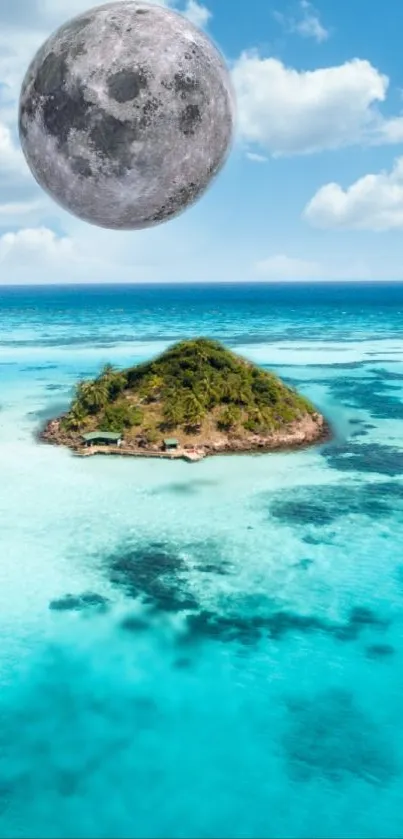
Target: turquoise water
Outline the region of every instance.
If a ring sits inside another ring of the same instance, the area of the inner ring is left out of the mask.
[[[403,833],[403,480],[403,344],[401,336],[403,285],[374,285],[0,289],[0,837],[400,837]],[[331,445],[296,453],[210,459],[197,464],[107,459],[76,460],[66,451],[38,444],[34,434],[45,419],[64,410],[77,377],[93,375],[106,360],[121,366],[151,357],[172,341],[195,334],[214,336],[298,386],[331,419],[336,435]]]

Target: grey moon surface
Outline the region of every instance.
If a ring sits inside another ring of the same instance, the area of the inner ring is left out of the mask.
[[[21,147],[33,175],[42,188],[62,207],[81,219],[101,227],[125,230],[143,229],[171,219],[191,205],[203,194],[226,160],[232,144],[235,115],[235,99],[226,63],[211,40],[181,15],[163,7],[135,0],[124,0],[96,7],[69,21],[50,36],[36,54],[27,71],[22,85],[19,109],[19,131]]]

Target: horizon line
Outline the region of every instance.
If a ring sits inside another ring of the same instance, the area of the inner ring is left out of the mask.
[[[305,279],[295,280],[208,280],[170,281],[166,280],[150,281],[122,281],[54,282],[32,282],[0,283],[0,289],[27,288],[68,288],[115,287],[124,288],[161,286],[170,287],[209,286],[252,286],[256,287],[269,286],[301,286],[370,285],[396,285],[403,284],[403,277],[398,279],[356,279],[350,280],[346,279],[324,280],[317,279],[313,280]]]

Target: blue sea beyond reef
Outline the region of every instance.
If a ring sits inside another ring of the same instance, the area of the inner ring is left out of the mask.
[[[146,837],[251,837],[402,837],[403,823],[403,284],[0,288],[0,837]],[[112,458],[76,459],[66,450],[38,443],[35,434],[45,420],[65,410],[77,378],[93,376],[106,361],[123,366],[151,358],[175,340],[200,335],[213,337],[283,377],[313,400],[334,426],[333,443],[293,453],[209,458],[199,464]]]

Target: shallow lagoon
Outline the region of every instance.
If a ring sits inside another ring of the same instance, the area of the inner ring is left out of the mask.
[[[0,836],[13,837],[202,837],[399,837],[403,830],[402,618],[403,576],[401,537],[403,530],[403,347],[399,335],[403,305],[403,287],[319,288],[316,296],[301,289],[233,289],[178,289],[0,290],[1,343],[0,482],[1,559],[0,566],[1,681]],[[36,443],[37,425],[64,407],[76,377],[91,375],[108,359],[122,365],[152,356],[172,341],[198,332],[215,336],[294,383],[326,413],[336,429],[333,444],[296,453],[210,459],[197,464],[108,458],[74,459],[68,452]]]

